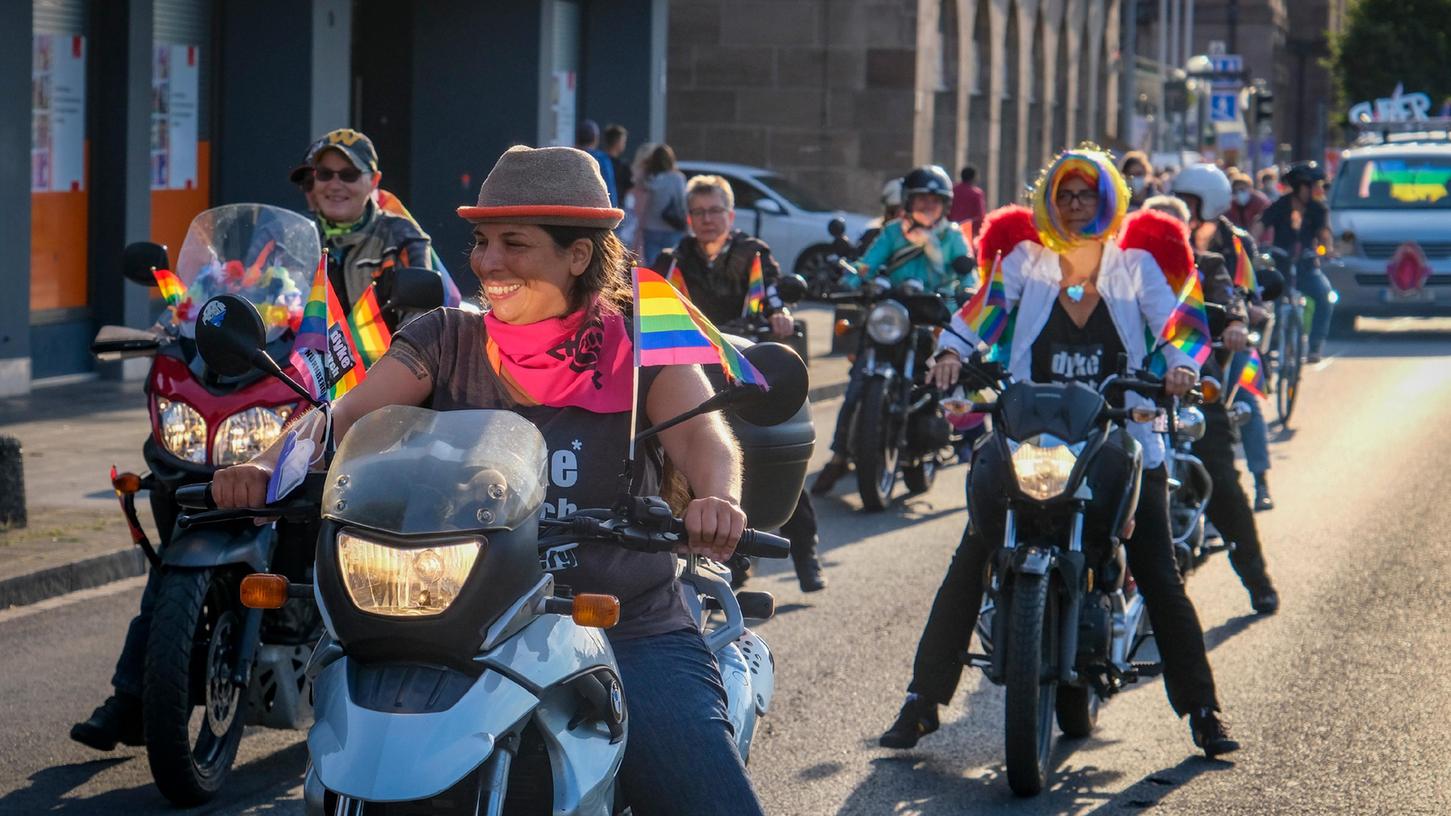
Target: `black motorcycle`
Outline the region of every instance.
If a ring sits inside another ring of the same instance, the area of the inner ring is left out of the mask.
[[[850,446],[864,509],[877,512],[888,507],[899,473],[911,493],[922,493],[931,489],[938,468],[950,459],[954,435],[940,405],[936,391],[925,384],[927,364],[935,349],[934,329],[950,321],[949,305],[943,296],[909,286],[887,289],[868,281],[859,291],[835,295],[832,300],[856,304],[862,316],[856,345],[862,387],[850,425]]]
[[[973,357],[963,368],[971,388],[994,387],[998,399],[972,407],[992,414],[993,430],[977,443],[968,483],[969,514],[978,534],[1002,543],[990,563],[989,582],[977,631],[986,653],[967,656],[991,681],[1005,687],[1005,751],[1009,785],[1017,795],[1032,796],[1044,789],[1050,765],[1054,718],[1067,737],[1086,737],[1095,726],[1100,704],[1149,668],[1133,663],[1135,652],[1150,632],[1144,601],[1128,577],[1123,543],[1137,504],[1142,460],[1141,446],[1126,430],[1127,421],[1152,421],[1156,408],[1122,406],[1129,392],[1163,402],[1163,384],[1150,378],[1128,376],[1123,365],[1097,389],[1081,384],[1003,383],[1003,368]]]

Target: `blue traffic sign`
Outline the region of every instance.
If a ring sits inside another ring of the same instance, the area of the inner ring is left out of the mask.
[[[1238,103],[1238,93],[1224,93],[1216,92],[1211,95],[1210,104],[1211,122],[1233,122],[1239,120]]]

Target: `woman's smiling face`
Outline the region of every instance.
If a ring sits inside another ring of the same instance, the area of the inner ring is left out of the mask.
[[[578,277],[587,269],[593,250],[589,240],[579,240],[561,250],[544,229],[536,225],[501,223],[485,223],[474,225],[475,245],[470,255],[470,267],[481,282],[483,295],[496,319],[512,324],[527,324],[565,315],[569,309],[570,296]]]

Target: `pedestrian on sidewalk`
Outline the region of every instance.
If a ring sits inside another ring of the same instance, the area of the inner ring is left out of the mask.
[[[648,192],[641,221],[643,232],[643,259],[654,259],[666,248],[675,246],[684,237],[687,226],[686,205],[686,178],[676,167],[675,153],[668,144],[662,143],[654,148],[646,164],[646,179],[644,185]]]
[[[621,125],[613,123],[605,127],[602,139],[602,150],[609,156],[619,199],[619,207],[625,211],[625,218],[614,232],[627,247],[632,246],[638,231],[639,221],[636,211],[636,203],[634,173],[631,163],[623,159],[628,139],[628,131]]]
[[[610,155],[599,147],[600,131],[598,124],[590,119],[585,119],[576,127],[576,147],[592,156],[598,164],[613,206],[619,207],[619,193],[612,159]]]
[[[950,221],[960,224],[970,221],[972,225],[972,236],[979,233],[985,213],[985,200],[983,190],[974,183],[978,172],[974,166],[966,165],[960,172],[960,182],[954,185],[951,206],[948,217]]]

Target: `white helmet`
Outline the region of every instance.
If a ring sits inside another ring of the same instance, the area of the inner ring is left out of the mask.
[[[881,201],[884,207],[901,207],[903,204],[903,180],[900,178],[893,178],[885,183],[881,192]]]
[[[1232,185],[1223,171],[1214,164],[1200,163],[1187,166],[1176,175],[1172,182],[1172,192],[1176,195],[1188,194],[1196,196],[1200,202],[1199,218],[1204,221],[1214,220],[1227,211],[1230,207]]]

